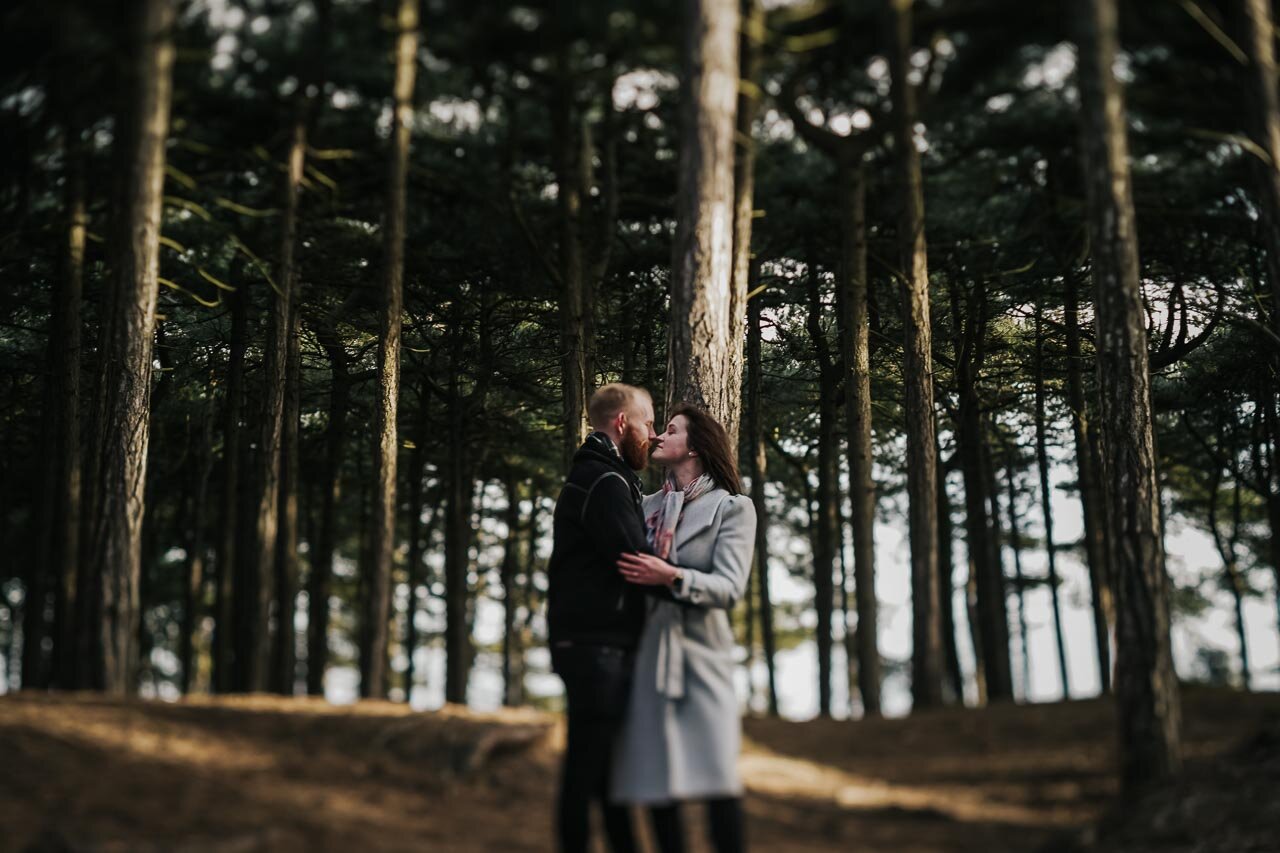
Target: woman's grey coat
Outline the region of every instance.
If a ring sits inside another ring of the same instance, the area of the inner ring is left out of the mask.
[[[672,561],[686,571],[684,581],[675,596],[687,604],[652,599],[637,656],[628,712],[613,769],[612,796],[615,801],[645,803],[742,795],[742,785],[737,766],[741,739],[740,710],[733,680],[735,643],[727,615],[745,593],[752,560],[756,522],[754,507],[748,498],[717,488],[686,505],[675,532]],[[659,492],[643,499],[646,519],[657,509],[663,496]]]

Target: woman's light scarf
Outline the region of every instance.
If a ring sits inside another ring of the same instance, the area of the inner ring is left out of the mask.
[[[684,505],[695,500],[715,487],[715,483],[709,475],[704,474],[693,480],[682,489],[677,487],[674,475],[669,474],[662,487],[662,499],[657,509],[646,519],[647,535],[648,541],[657,556],[674,564],[677,559],[675,552],[674,541],[675,532],[682,515]]]
[[[684,694],[684,640],[683,609],[680,604],[657,601],[650,617],[649,630],[655,631],[658,638],[656,692],[671,699],[681,699]],[[657,557],[676,564],[675,533],[685,505],[715,488],[715,483],[710,476],[703,474],[689,483],[683,489],[677,488],[673,474],[668,476],[662,487],[662,498],[657,509],[646,519],[647,538]]]

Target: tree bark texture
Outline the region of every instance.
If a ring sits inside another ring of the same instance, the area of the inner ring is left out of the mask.
[[[383,698],[387,692],[388,651],[392,569],[396,520],[397,415],[399,395],[408,162],[412,122],[418,36],[419,0],[400,0],[397,21],[393,116],[388,199],[384,225],[384,287],[380,318],[376,427],[378,435],[377,481],[373,518],[373,560],[368,599],[366,665],[362,668],[361,695]]]
[[[892,42],[889,50],[895,155],[901,201],[899,240],[901,251],[901,290],[905,331],[904,366],[909,514],[909,535],[911,554],[913,631],[912,674],[913,707],[924,708],[942,704],[942,659],[941,626],[937,607],[939,579],[937,539],[935,429],[932,369],[932,345],[922,175],[919,153],[915,145],[916,92],[908,78],[911,28],[911,0],[891,0],[890,15]]]
[[[734,140],[739,84],[739,0],[685,0],[686,15],[684,95],[681,108],[682,127],[672,271],[666,402],[668,411],[676,401],[701,405],[727,429],[732,447],[736,447],[739,426],[742,359],[741,312],[745,306],[745,280],[734,280]]]
[[[139,585],[148,442],[153,340],[155,326],[165,149],[172,93],[174,7],[168,0],[148,0],[134,4],[128,25],[131,45],[124,113],[118,127],[119,187],[112,283],[105,308],[100,350],[102,406],[95,441],[100,447],[96,468],[89,474],[96,479],[94,512],[90,520],[90,574],[98,579],[97,611],[100,634],[93,662],[93,686],[114,695],[133,693],[137,659],[136,639],[139,620]]]
[[[1088,222],[1094,274],[1098,380],[1100,389],[1104,479],[1109,493],[1108,511],[1117,601],[1117,660],[1115,688],[1119,707],[1121,776],[1124,795],[1131,798],[1177,774],[1180,767],[1180,700],[1170,647],[1168,596],[1153,432],[1148,353],[1126,135],[1123,91],[1113,72],[1119,43],[1115,0],[1087,0],[1083,11],[1080,44],[1081,135],[1088,200]]]

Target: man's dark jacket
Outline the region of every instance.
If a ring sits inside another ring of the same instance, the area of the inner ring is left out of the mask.
[[[557,502],[554,517],[554,548],[549,562],[548,629],[552,647],[569,643],[635,647],[643,627],[646,595],[642,589],[626,582],[615,566],[623,552],[653,553],[646,540],[641,503],[641,480],[620,458],[607,436],[594,432],[574,455],[570,473]]]

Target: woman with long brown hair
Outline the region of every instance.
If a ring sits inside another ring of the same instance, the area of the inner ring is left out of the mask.
[[[651,460],[667,469],[663,489],[643,499],[648,539],[655,554],[623,554],[618,568],[631,584],[668,586],[672,601],[652,596],[637,656],[627,716],[614,765],[612,795],[615,801],[648,805],[658,843],[663,853],[684,851],[684,834],[679,808],[681,802],[706,801],[712,842],[717,853],[736,853],[745,849],[741,779],[737,768],[741,736],[740,712],[733,680],[735,642],[727,615],[745,594],[753,552],[756,518],[751,500],[743,496],[733,448],[724,428],[701,408],[682,403],[671,411],[666,429],[655,442]]]

